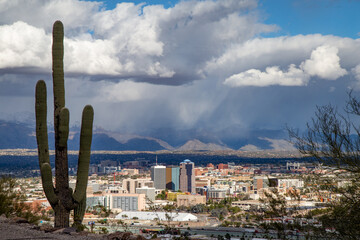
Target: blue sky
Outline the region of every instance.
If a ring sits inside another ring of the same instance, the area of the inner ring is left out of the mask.
[[[122,133],[152,136],[157,132],[191,132],[195,136],[201,134],[223,139],[244,136],[259,129],[282,130],[287,125],[303,129],[314,114],[317,105],[332,103],[341,109],[344,105],[349,90],[360,96],[360,15],[357,11],[360,7],[360,1],[311,0],[237,0],[147,1],[152,4],[139,5],[140,1],[123,2],[111,1],[89,1],[71,0],[65,1],[37,0],[22,2],[0,1],[0,119],[30,122],[34,120],[34,87],[38,79],[44,79],[51,87],[51,40],[52,22],[61,19],[65,28],[65,65],[67,105],[71,113],[71,124],[78,124],[83,106],[91,103],[95,110],[95,126]]]
[[[319,33],[325,35],[330,34],[345,37],[358,38],[360,31],[356,26],[360,24],[360,14],[358,14],[360,7],[360,1],[354,0],[267,0],[258,0],[259,9],[266,23],[271,24],[275,24],[279,26],[279,31],[270,35],[266,35],[264,37],[286,35],[309,34]],[[140,0],[126,1],[108,0],[110,1],[102,1],[107,9],[114,9],[117,3],[126,2],[132,2],[136,4],[145,3],[145,5],[153,5],[158,4],[162,5],[166,8],[172,7],[180,1],[174,0],[160,0],[144,1]]]
[[[358,38],[360,30],[358,26],[360,22],[360,14],[358,14],[360,7],[360,1],[352,0],[319,0],[315,1],[309,0],[261,0],[259,3],[259,7],[265,12],[264,15],[267,16],[265,22],[271,24],[277,24],[281,29],[278,33],[279,35],[288,34],[286,35],[309,34],[319,33],[325,35],[330,34],[345,37]]]
[[[176,1],[172,0],[173,1],[167,0],[161,0],[143,1],[139,0],[127,1],[122,1],[111,0],[107,1],[101,1],[104,2],[106,9],[112,10],[111,9],[115,8],[116,4],[123,2],[132,2],[136,4],[139,4],[144,3],[147,5],[153,5],[158,4],[162,5],[166,8],[172,7],[177,3],[180,1]]]

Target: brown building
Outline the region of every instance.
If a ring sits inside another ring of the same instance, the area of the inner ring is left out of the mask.
[[[195,168],[195,176],[200,176],[208,172],[209,171],[202,168]]]
[[[225,164],[221,163],[217,165],[217,167],[219,170],[222,169],[228,169],[228,164]]]
[[[212,163],[208,163],[210,164],[206,164],[208,165],[205,167],[210,168],[214,169],[214,165]]]
[[[187,159],[180,163],[180,190],[183,192],[195,193],[195,172],[194,163]]]
[[[187,207],[192,206],[198,204],[206,204],[206,196],[196,195],[178,195],[177,198],[177,206],[183,206]]]

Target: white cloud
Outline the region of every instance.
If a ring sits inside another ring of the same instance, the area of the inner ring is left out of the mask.
[[[352,69],[352,71],[356,79],[360,81],[360,64],[357,65],[357,66]]]
[[[33,0],[29,1],[19,0],[4,0],[0,2],[0,24],[13,24],[14,22],[21,21],[38,28],[42,28],[46,30],[46,32],[51,32],[53,22],[60,19],[65,24],[67,33],[76,35],[80,33],[87,32],[91,27],[92,21],[92,16],[100,10],[102,4],[99,2],[93,2],[73,0]]]
[[[338,55],[338,48],[334,46],[325,45],[317,48],[311,53],[311,57],[307,60],[301,64],[301,67],[304,71],[312,76],[317,76],[324,79],[331,80],[335,80],[347,74],[347,71],[340,66],[340,59]]]
[[[152,91],[148,91],[151,89],[156,87],[150,85],[146,83],[136,83],[128,80],[117,83],[113,83],[103,84],[98,91],[98,101],[105,102],[125,102],[142,100],[152,98],[156,96],[155,94],[156,90],[152,89]]]
[[[47,48],[44,48],[44,46],[50,46],[51,38],[44,33],[46,32],[42,29],[39,29],[29,25],[26,23],[18,21],[11,25],[4,25],[0,26],[0,68],[29,67],[40,67],[50,69],[51,65],[50,58],[50,53]]]
[[[182,84],[202,78],[198,73],[209,59],[219,56],[227,47],[235,41],[246,41],[257,34],[273,31],[277,27],[260,23],[256,14],[244,14],[248,11],[256,11],[257,2],[253,0],[238,1],[234,0],[212,1],[186,1],[178,3],[172,8],[166,9],[161,5],[148,5],[129,3],[118,3],[115,9],[109,10],[101,9],[103,3],[72,0],[61,1],[37,0],[24,2],[19,0],[0,2],[0,23],[10,27],[17,39],[25,39],[23,29],[18,28],[16,22],[20,21],[26,25],[26,29],[31,29],[33,38],[31,42],[17,41],[18,46],[13,46],[13,40],[7,38],[5,33],[0,35],[0,41],[7,50],[0,53],[5,57],[1,68],[12,67],[39,67],[38,71],[47,70],[50,63],[49,59],[52,23],[58,19],[63,21],[65,29],[65,70],[68,74],[117,77],[125,79],[133,78],[139,81],[147,81],[153,83],[158,83],[160,78],[178,78],[173,81],[161,81],[162,84]],[[18,56],[10,53],[19,52],[24,48],[28,48],[29,59],[25,61],[19,61]],[[27,46],[41,46],[41,49],[32,49]],[[30,59],[35,57],[41,57],[41,59]]]
[[[307,84],[311,77],[317,76],[327,80],[335,80],[347,74],[347,71],[340,66],[340,59],[338,56],[338,49],[333,46],[324,45],[319,47],[312,51],[310,59],[306,60],[300,64],[299,69],[293,64],[291,64],[286,72],[282,71],[278,66],[266,67],[265,72],[255,69],[251,69],[231,76],[224,81],[224,84],[232,87],[253,86],[261,87],[274,85],[289,86],[303,86]]]
[[[232,87],[250,86],[254,86],[261,87],[272,85],[293,86],[301,86],[306,85],[310,77],[301,70],[302,69],[296,68],[293,64],[289,66],[288,72],[281,71],[278,66],[270,67],[266,68],[265,72],[262,72],[256,69],[251,69],[241,73],[233,75],[225,80],[223,83]]]

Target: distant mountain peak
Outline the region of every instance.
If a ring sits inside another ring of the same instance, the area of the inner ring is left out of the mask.
[[[227,150],[233,150],[225,146],[212,143],[204,143],[197,139],[193,139],[188,141],[183,145],[176,150],[181,151],[197,151],[204,150],[208,151]]]
[[[173,148],[171,145],[164,141],[156,138],[143,136],[131,134],[123,134],[115,132],[107,131],[102,129],[100,130],[95,131],[95,133],[100,134],[104,134],[114,139],[120,143],[122,144],[126,144],[127,143],[131,140],[137,139],[138,140],[144,140],[153,141],[160,145],[162,147],[167,150],[174,150],[174,146]]]

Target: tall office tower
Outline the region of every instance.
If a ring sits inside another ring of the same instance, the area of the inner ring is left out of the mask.
[[[157,189],[165,189],[166,187],[166,167],[164,166],[157,165],[151,167],[151,179],[154,183],[154,187]]]
[[[194,163],[187,159],[180,163],[180,190],[184,192],[196,193],[195,192],[195,176]]]
[[[166,168],[166,188],[173,191],[178,191],[179,189],[179,184],[180,168],[177,166],[169,166],[167,167]]]

